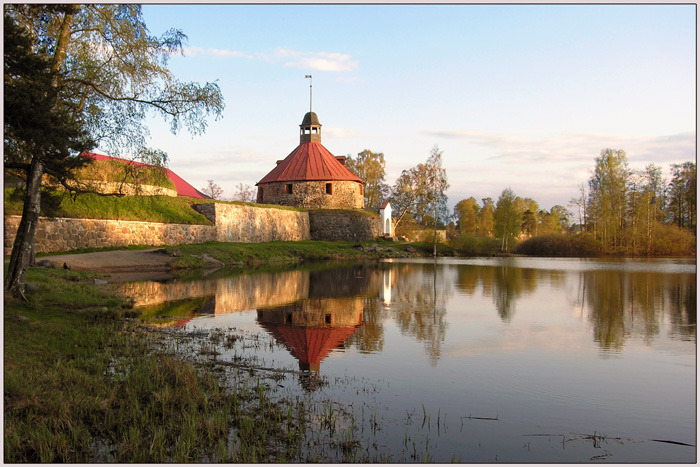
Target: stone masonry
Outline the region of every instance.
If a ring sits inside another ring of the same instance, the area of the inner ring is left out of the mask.
[[[355,209],[362,208],[364,204],[364,198],[362,192],[363,187],[361,183],[353,181],[332,180],[334,181],[308,181],[276,182],[261,184],[258,188],[258,202],[264,204],[274,204],[314,209]],[[288,192],[291,186],[291,194]]]
[[[317,240],[334,240],[363,241],[372,240],[381,235],[381,221],[379,216],[348,210],[325,210],[301,211],[215,203],[205,203],[196,206],[214,225],[169,224],[149,222],[117,220],[56,218],[40,218],[36,234],[36,252],[56,252],[84,248],[121,247],[131,245],[150,245],[154,246],[202,243],[209,241],[232,242],[251,242]],[[21,216],[4,216],[4,254],[10,254]]]

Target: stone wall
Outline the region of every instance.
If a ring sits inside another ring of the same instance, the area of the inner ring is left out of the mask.
[[[216,240],[222,242],[253,242],[310,240],[309,217],[307,212],[270,208],[263,208],[246,205],[238,205],[215,203],[203,203],[193,207],[216,225]]]
[[[364,207],[363,185],[353,181],[300,181],[296,182],[276,182],[263,184],[258,187],[257,203],[266,204],[275,204],[287,206],[293,206],[312,209],[359,209]],[[292,194],[287,193],[287,185],[291,185]]]
[[[83,248],[121,247],[131,245],[171,245],[201,243],[209,241],[232,242],[252,242],[314,240],[336,240],[359,241],[373,240],[381,235],[381,222],[379,216],[373,216],[353,211],[333,210],[299,211],[217,203],[203,203],[195,207],[215,224],[213,225],[167,224],[151,222],[116,220],[58,218],[40,218],[36,234],[36,252],[55,252]],[[4,216],[4,254],[10,254],[21,216]]]
[[[37,226],[36,235],[37,252],[50,252],[70,250],[80,248],[99,248],[134,245],[171,245],[206,242],[216,240],[216,230],[214,226],[179,224],[167,224],[150,222],[115,220],[58,218],[50,219],[41,217]],[[4,229],[4,255],[10,254],[21,216],[5,216]]]
[[[309,211],[310,231],[311,240],[329,240],[362,241],[371,240],[381,236],[381,220],[378,215],[372,216],[360,212],[339,210],[315,210]]]

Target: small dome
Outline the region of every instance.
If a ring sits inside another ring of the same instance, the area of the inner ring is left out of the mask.
[[[307,112],[304,117],[302,122],[300,126],[305,126],[314,125],[321,126],[321,125],[315,112]]]

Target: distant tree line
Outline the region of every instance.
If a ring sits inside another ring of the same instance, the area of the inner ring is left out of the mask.
[[[663,178],[661,167],[650,164],[643,170],[633,170],[629,168],[625,151],[607,148],[595,160],[595,168],[587,184],[581,184],[579,195],[571,199],[569,205],[574,211],[573,216],[564,206],[556,205],[548,211],[540,209],[534,199],[517,197],[509,188],[504,190],[495,204],[491,198],[483,198],[481,206],[474,197],[459,201],[453,210],[457,223],[452,238],[454,247],[476,254],[492,253],[497,249],[504,252],[515,251],[519,253],[549,255],[580,255],[603,254],[636,255],[682,255],[695,253],[697,204],[696,195],[696,164],[692,162],[670,165],[671,182]]]

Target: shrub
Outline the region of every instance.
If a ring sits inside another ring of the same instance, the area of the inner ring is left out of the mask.
[[[696,236],[690,231],[680,228],[675,225],[663,225],[657,224],[654,228],[654,240],[652,244],[652,248],[651,255],[660,256],[694,256],[696,253]]]
[[[547,234],[530,238],[518,244],[515,249],[515,253],[531,256],[564,257],[581,257],[596,256],[602,253],[602,245],[590,235],[582,234],[577,235],[555,234]]]
[[[461,255],[466,256],[492,256],[499,253],[501,245],[499,240],[494,238],[474,235],[473,234],[461,233],[458,237],[450,241],[450,245]]]

